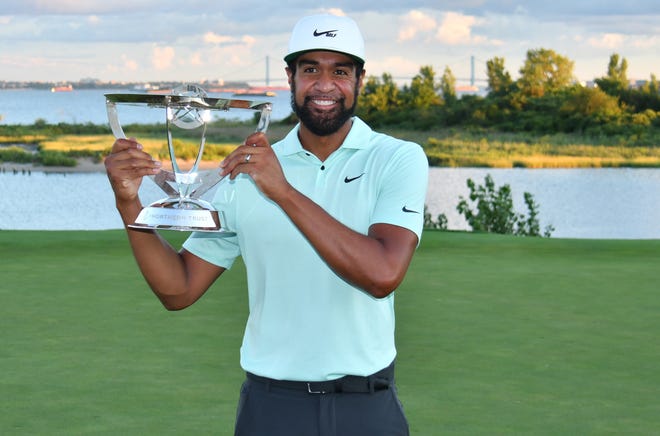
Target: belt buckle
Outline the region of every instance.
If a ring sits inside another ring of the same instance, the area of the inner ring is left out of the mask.
[[[307,383],[308,393],[311,394],[326,394],[327,392],[328,391],[320,390],[316,390],[312,388],[312,384],[314,383],[308,382]]]

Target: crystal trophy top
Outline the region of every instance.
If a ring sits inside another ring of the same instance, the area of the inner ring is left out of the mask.
[[[149,177],[169,196],[142,209],[136,221],[128,227],[147,229],[163,229],[187,231],[227,232],[223,225],[222,211],[217,211],[211,204],[199,198],[222,180],[218,169],[200,171],[200,166],[206,141],[207,124],[211,121],[212,111],[250,111],[259,115],[256,131],[265,133],[269,124],[272,105],[268,102],[208,97],[203,89],[195,85],[186,85],[172,91],[172,94],[140,94],[136,93],[106,94],[106,108],[111,129],[116,139],[126,138],[119,118],[119,107],[125,105],[140,106],[162,110],[166,126],[167,143],[172,170],[162,170],[157,174]],[[176,154],[173,133],[177,129],[189,131],[197,130],[200,134],[200,140],[192,166],[186,170],[182,169]]]

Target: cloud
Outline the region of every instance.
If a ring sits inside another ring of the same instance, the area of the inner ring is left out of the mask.
[[[391,75],[395,81],[402,76],[408,77],[416,74],[420,67],[419,63],[404,56],[389,56],[377,59],[368,62],[370,72],[373,68],[374,74],[369,73],[370,76],[380,77],[381,75],[374,72],[386,72]]]
[[[125,70],[132,71],[136,71],[138,68],[138,63],[134,60],[130,59],[129,57],[124,54],[121,57],[123,64],[123,69]]]
[[[189,61],[189,65],[194,66],[203,66],[204,64],[201,53],[197,52],[195,52],[190,56]]]
[[[219,35],[213,32],[206,32],[203,36],[203,41],[208,44],[220,45],[229,43],[234,41],[235,39],[234,37]]]
[[[486,20],[472,15],[468,15],[458,12],[437,12],[439,19],[435,18],[432,13],[427,13],[417,10],[411,10],[402,19],[402,24],[399,30],[398,37],[399,42],[411,41],[419,39],[426,43],[438,41],[446,45],[472,45],[477,44],[500,45],[501,41],[494,39],[489,39],[485,36],[473,34],[473,28],[487,24]]]
[[[478,41],[485,38],[474,38],[472,35],[472,27],[479,22],[476,17],[464,15],[460,13],[452,12],[446,12],[437,32],[436,37],[441,42],[452,45],[469,44]]]
[[[402,18],[402,23],[403,23],[399,31],[398,40],[401,41],[406,41],[414,39],[419,33],[426,33],[431,32],[436,28],[437,24],[436,20],[432,17],[417,10],[412,10]]]
[[[331,8],[327,9],[322,9],[321,12],[326,13],[332,15],[340,16],[344,16],[346,15],[342,9],[336,8]]]
[[[164,70],[169,68],[172,66],[175,55],[175,49],[169,46],[161,47],[153,47],[152,58],[152,63],[153,67],[157,70]]]
[[[631,38],[630,45],[635,48],[647,50],[648,49],[654,49],[656,53],[660,50],[660,35],[654,35],[650,36],[646,35],[641,35]]]
[[[239,37],[227,36],[223,35],[219,35],[213,32],[208,32],[203,35],[202,40],[207,44],[219,46],[240,45],[244,45],[250,47],[254,45],[256,41],[256,38],[246,35]]]
[[[615,49],[619,48],[623,45],[625,41],[625,37],[621,34],[611,33],[607,33],[601,35],[595,36],[588,39],[588,44],[594,47],[599,48]]]
[[[161,2],[154,0],[144,0],[137,2],[133,0],[116,0],[112,1],[102,0],[20,0],[22,1],[4,2],[0,5],[0,13],[4,13],[40,15],[70,15],[93,14],[119,13],[124,12],[147,11],[157,9]]]
[[[627,50],[631,49],[646,50],[655,50],[660,49],[660,36],[656,35],[626,35],[618,33],[605,33],[591,37],[587,40],[587,44],[592,47],[600,49],[617,50]]]
[[[245,45],[249,47],[253,46],[256,42],[257,41],[254,37],[247,35],[246,35],[241,38],[241,42]]]

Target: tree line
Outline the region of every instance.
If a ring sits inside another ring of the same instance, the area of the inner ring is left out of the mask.
[[[627,76],[628,61],[617,54],[611,54],[605,75],[595,79],[595,87],[586,87],[576,81],[573,72],[574,62],[550,49],[527,50],[526,58],[519,72],[519,78],[514,80],[505,67],[505,58],[495,57],[486,62],[488,87],[487,96],[465,95],[459,98],[455,90],[456,78],[447,66],[439,79],[431,66],[423,66],[409,84],[399,87],[388,72],[379,77],[369,76],[361,93],[357,114],[374,127],[397,126],[404,128],[425,129],[456,126],[470,128],[485,128],[499,131],[544,134],[563,132],[599,137],[605,136],[624,135],[643,142],[660,136],[660,95],[658,82],[654,74],[642,86],[632,87]]]

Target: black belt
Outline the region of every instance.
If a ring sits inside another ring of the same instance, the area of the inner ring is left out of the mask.
[[[306,392],[310,394],[351,393],[372,393],[376,391],[386,390],[393,384],[394,378],[394,362],[390,366],[369,376],[356,376],[348,375],[335,380],[316,382],[293,381],[273,379],[256,375],[249,372],[246,373],[248,379],[254,382],[262,384],[269,388],[273,387]]]

